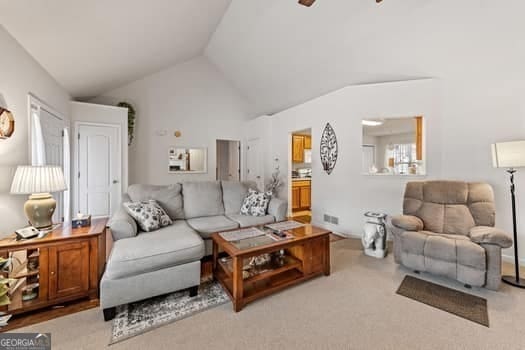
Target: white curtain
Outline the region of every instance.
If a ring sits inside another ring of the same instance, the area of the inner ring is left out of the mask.
[[[31,134],[32,156],[32,166],[41,166],[46,164],[46,158],[44,138],[43,135],[38,107],[31,105],[31,115],[32,121]]]
[[[67,189],[63,192],[64,204],[64,213],[63,211],[64,222],[70,222],[71,218],[70,207],[70,151],[70,144],[69,129],[64,127],[63,146],[63,154],[64,152],[63,167],[64,175]]]

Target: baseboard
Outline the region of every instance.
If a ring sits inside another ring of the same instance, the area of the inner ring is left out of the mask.
[[[514,256],[504,255],[503,253],[502,257],[503,261],[514,264],[515,261]],[[525,267],[525,258],[520,258],[519,261],[520,266]]]

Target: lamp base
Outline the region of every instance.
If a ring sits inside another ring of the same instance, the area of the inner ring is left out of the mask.
[[[42,193],[40,194],[34,194],[29,197],[24,206],[24,210],[26,215],[31,225],[37,229],[44,229],[52,227],[52,217],[54,212],[56,208],[56,200],[48,193]]]
[[[512,285],[519,288],[524,288],[525,290],[525,279],[521,278],[520,277],[517,281],[516,278],[517,277],[508,275],[506,276],[502,276],[502,281],[510,285]]]

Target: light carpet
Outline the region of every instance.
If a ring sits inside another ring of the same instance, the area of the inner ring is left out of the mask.
[[[231,302],[111,346],[112,350],[125,349],[299,349],[510,349],[525,349],[525,291],[505,285],[497,292],[480,289],[467,290],[459,283],[422,274],[417,277],[487,298],[491,324],[488,328],[396,294],[397,289],[405,275],[412,273],[394,264],[391,254],[383,261],[362,255],[358,240],[341,240],[332,244],[332,276],[318,278],[250,304],[238,313],[233,312]],[[16,332],[51,332],[53,349],[105,349],[111,334],[112,323],[103,321],[101,309],[93,309],[21,329]]]

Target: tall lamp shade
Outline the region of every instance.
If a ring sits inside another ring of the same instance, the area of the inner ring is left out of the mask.
[[[493,166],[497,168],[506,168],[510,176],[510,185],[512,208],[514,243],[515,269],[515,276],[503,276],[502,280],[507,283],[516,287],[525,288],[525,279],[520,278],[520,274],[518,244],[516,206],[515,191],[514,176],[516,172],[516,168],[525,167],[525,141],[514,141],[512,142],[508,142],[496,143],[492,145]]]
[[[24,206],[25,213],[31,225],[38,229],[44,229],[52,226],[52,216],[56,208],[56,202],[50,193],[63,191],[67,189],[62,169],[58,166],[19,166],[16,171],[12,183],[10,194],[26,194],[30,195]]]
[[[492,145],[493,166],[497,168],[513,168],[525,167],[525,141],[515,141],[513,142],[508,142],[496,143]]]

